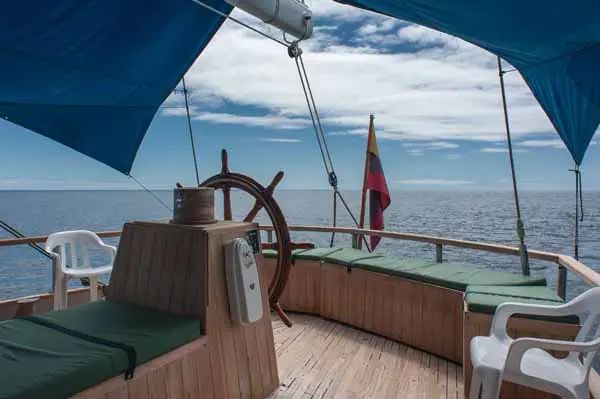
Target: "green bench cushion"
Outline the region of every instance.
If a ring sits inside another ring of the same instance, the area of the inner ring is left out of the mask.
[[[494,314],[498,306],[505,302],[514,302],[531,304],[550,305],[559,305],[565,302],[551,289],[545,286],[501,286],[479,285],[471,285],[467,287],[465,295],[465,302],[468,311],[476,313]],[[562,317],[526,316],[529,318],[557,321],[576,324],[579,323],[579,318],[575,316]]]
[[[465,291],[469,285],[511,286],[546,286],[546,280],[542,277],[529,277],[507,272],[502,272],[480,269],[459,264],[449,263],[436,263],[433,265],[417,269],[411,272],[416,280],[451,289]]]
[[[350,248],[344,248],[326,255],[324,256],[322,260],[327,262],[341,265],[346,266],[350,266],[356,262],[361,260],[377,258],[382,257],[381,255],[376,255],[362,250]]]
[[[327,256],[334,253],[343,250],[340,248],[315,248],[306,250],[301,250],[295,255],[295,259],[313,260],[317,260],[321,261]]]
[[[127,370],[128,362],[127,354],[121,349],[108,347],[81,339],[23,319],[0,321],[0,393],[0,397],[39,398],[58,398],[67,397],[115,376],[123,374]],[[135,347],[138,365],[172,350],[201,336],[200,321],[107,300],[102,300],[88,304],[42,315],[42,319],[79,332],[112,341],[121,342]]]
[[[269,249],[263,249],[262,252],[264,258],[272,258],[272,259],[277,257],[277,250]],[[304,249],[296,249],[292,250],[292,257],[294,258],[295,255],[304,251],[306,250]]]
[[[451,263],[438,263],[432,260],[406,259],[372,254],[366,251],[349,248],[315,248],[308,250],[299,250],[293,254],[293,259],[321,260],[347,267],[357,268],[365,270],[423,282],[455,290],[465,291],[469,285],[516,286],[546,286],[546,279],[542,277],[529,277],[512,273],[480,269],[459,264]],[[264,250],[265,256],[276,256],[276,251]]]
[[[429,261],[391,257],[377,257],[358,260],[352,263],[352,267],[372,272],[391,275],[398,277],[412,279],[415,275],[411,272],[417,269],[435,265],[436,261]]]

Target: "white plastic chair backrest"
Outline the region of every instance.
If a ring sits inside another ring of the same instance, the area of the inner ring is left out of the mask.
[[[103,244],[100,238],[93,232],[85,230],[76,230],[72,231],[66,231],[54,233],[49,236],[46,242],[46,249],[53,252],[58,247],[62,269],[66,269],[67,267],[74,268],[90,268],[91,264],[88,247],[101,247]],[[80,264],[79,260],[83,261]]]
[[[594,340],[600,336],[600,329],[596,320],[600,312],[600,287],[595,287],[584,292],[567,303],[567,305],[572,313],[578,315],[589,314],[582,326],[575,340],[578,342],[588,342]],[[585,370],[589,372],[595,355],[597,351],[589,352],[583,354],[583,363]],[[578,358],[580,353],[572,352],[568,355],[574,359]]]

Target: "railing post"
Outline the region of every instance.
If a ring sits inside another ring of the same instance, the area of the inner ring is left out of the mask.
[[[273,241],[273,232],[272,230],[268,230],[267,233],[267,241],[270,243],[274,242]]]
[[[566,299],[567,279],[567,270],[564,266],[560,266],[558,267],[557,276],[557,293],[562,299]]]
[[[436,243],[436,262],[438,263],[442,263],[443,261],[443,256],[442,251],[443,247],[442,244]]]
[[[355,249],[359,249],[359,241],[361,237],[362,236],[356,233],[352,233],[352,248]]]

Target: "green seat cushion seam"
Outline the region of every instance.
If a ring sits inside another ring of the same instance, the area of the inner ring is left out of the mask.
[[[355,263],[361,261],[365,260],[370,259],[384,258],[386,256],[380,255],[371,255],[360,258],[359,258],[349,262],[349,267],[353,267]]]
[[[137,360],[137,354],[134,346],[119,342],[109,340],[99,337],[90,335],[74,330],[35,316],[27,316],[20,319],[63,333],[70,336],[76,338],[95,344],[123,350],[125,351],[128,357],[128,368],[125,374],[125,379],[128,380],[133,378]]]

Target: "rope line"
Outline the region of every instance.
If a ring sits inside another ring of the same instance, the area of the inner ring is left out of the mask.
[[[348,213],[357,227],[361,226],[338,188],[338,181],[329,149],[327,143],[325,135],[310,83],[302,57],[302,51],[298,45],[298,41],[294,41],[288,48],[288,55],[295,61],[299,77],[317,141],[326,174],[330,185],[334,193],[334,225],[336,224],[337,214],[336,202],[338,197]],[[361,235],[362,239],[368,251],[372,252],[364,235]],[[332,232],[330,243],[332,247],[335,237],[335,232]]]
[[[21,232],[10,225],[6,222],[0,219],[0,227],[16,238],[26,238],[26,236]],[[53,259],[52,257],[43,247],[36,243],[29,243],[28,246],[29,246],[41,254],[49,259]]]
[[[200,0],[191,0],[195,3],[211,11],[244,27],[285,47],[289,46],[283,41],[274,37],[247,24],[238,19],[227,14],[207,4]]]
[[[190,138],[193,158],[197,185],[200,186],[200,181],[197,160],[195,146],[193,133],[191,121],[190,110],[188,100],[188,93],[185,81],[185,77],[182,77],[182,83],[185,102],[185,106],[186,110],[188,127]]]
[[[143,184],[133,176],[130,174],[127,176],[130,178],[138,184],[142,189],[148,193],[163,206],[171,212],[173,212],[172,208],[170,207],[155,194],[150,190]]]
[[[529,261],[527,249],[525,242],[525,231],[521,216],[518,192],[514,162],[513,152],[508,114],[505,90],[502,66],[500,57],[497,57],[498,70],[500,82],[502,100],[504,115],[504,120],[506,129],[507,141],[512,179],[513,191],[517,217],[517,232],[520,242],[520,250],[522,273],[526,276],[530,275]]]

